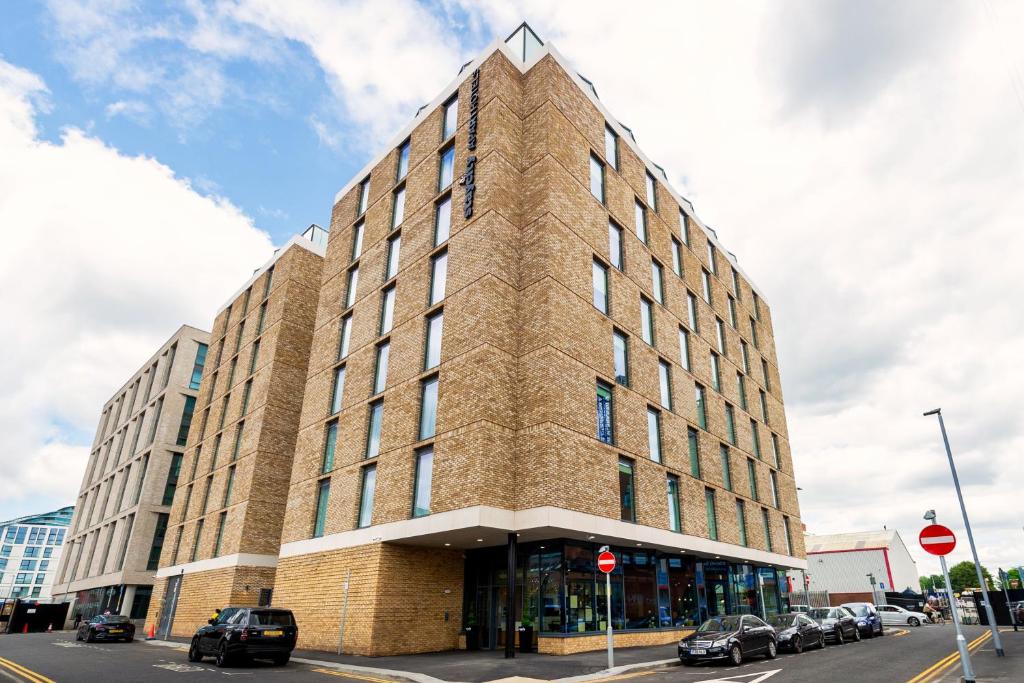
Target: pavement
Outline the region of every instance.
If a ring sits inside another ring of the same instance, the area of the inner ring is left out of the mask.
[[[0,635],[0,682],[13,681],[20,683],[123,683],[177,681],[265,681],[287,683],[352,681],[378,683],[417,683],[507,681],[558,681],[564,683],[605,683],[636,678],[638,683],[768,683],[854,680],[869,683],[951,683],[961,678],[952,625],[914,628],[887,629],[887,636],[793,655],[781,653],[777,659],[755,658],[737,667],[720,664],[704,664],[693,667],[676,666],[674,645],[616,650],[616,670],[605,670],[606,654],[602,651],[561,657],[518,653],[515,659],[505,660],[500,652],[457,652],[374,658],[295,650],[291,663],[283,668],[260,662],[220,670],[208,660],[198,664],[188,663],[184,643],[171,641],[97,644],[76,643],[73,632]],[[1024,633],[1002,632],[1006,657],[996,658],[988,630],[982,626],[964,627],[979,683],[1024,682]]]

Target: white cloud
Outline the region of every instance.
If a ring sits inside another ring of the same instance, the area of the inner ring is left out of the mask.
[[[4,247],[0,252],[0,290],[5,291],[5,330],[0,345],[0,469],[6,474],[0,493],[0,518],[30,508],[62,505],[74,501],[101,405],[182,322],[208,328],[217,306],[271,254],[270,238],[228,201],[200,194],[169,168],[146,156],[130,157],[77,129],[65,129],[58,144],[39,140],[34,119],[46,86],[36,75],[0,60],[0,213]]]

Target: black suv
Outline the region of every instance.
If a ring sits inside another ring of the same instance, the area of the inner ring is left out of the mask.
[[[214,656],[217,666],[224,667],[241,658],[260,658],[271,659],[276,665],[285,665],[289,660],[291,652],[295,647],[298,630],[292,611],[265,607],[227,607],[222,610],[216,619],[210,619],[208,625],[200,628],[192,638],[188,654],[189,661],[198,662],[205,656]]]

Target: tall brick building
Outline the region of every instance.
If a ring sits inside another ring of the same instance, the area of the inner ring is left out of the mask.
[[[779,611],[786,602],[785,569],[806,566],[769,306],[729,252],[602,103],[593,86],[524,26],[474,59],[335,199],[308,359],[308,373],[298,421],[293,463],[283,451],[276,462],[291,462],[290,490],[272,507],[283,514],[272,603],[294,610],[300,625],[300,646],[374,655],[471,647],[504,648],[518,628],[543,652],[562,653],[602,647],[608,599],[619,645],[668,642],[710,614]],[[620,558],[609,597],[594,562],[595,550],[607,543]],[[246,534],[267,563],[262,585],[269,585],[273,542]],[[227,324],[219,317],[212,337],[219,338]]]

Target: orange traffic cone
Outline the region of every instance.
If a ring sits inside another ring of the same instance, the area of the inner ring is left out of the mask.
[[[27,634],[29,631],[28,627],[28,623],[26,622],[23,626],[22,633],[23,633]]]
[[[149,629],[147,635],[147,640],[151,640],[155,639],[155,624],[150,624]]]

